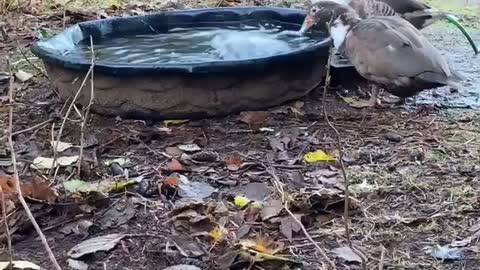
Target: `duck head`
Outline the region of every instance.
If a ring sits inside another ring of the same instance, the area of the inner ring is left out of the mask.
[[[323,26],[327,26],[332,37],[336,48],[340,47],[344,40],[347,33],[354,25],[360,21],[360,17],[358,15],[352,8],[347,5],[338,3],[338,1],[322,0],[312,4],[308,7],[306,16],[299,32],[304,33],[306,32],[315,25]]]

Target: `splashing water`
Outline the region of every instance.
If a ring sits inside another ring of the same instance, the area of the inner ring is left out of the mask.
[[[217,61],[230,61],[261,58],[290,52],[308,47],[324,39],[323,35],[302,36],[296,31],[289,30],[282,25],[270,23],[256,26],[248,25],[235,26],[178,28],[171,29],[168,33],[114,37],[106,37],[95,41],[94,47],[97,63],[130,64],[166,64],[170,63],[183,64]],[[74,57],[90,58],[90,51],[89,44],[82,42],[67,54]]]

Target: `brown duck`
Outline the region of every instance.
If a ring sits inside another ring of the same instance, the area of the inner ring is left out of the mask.
[[[435,11],[429,6],[416,0],[331,0],[334,2],[341,4],[348,5],[354,9],[362,19],[373,16],[391,16],[398,15],[408,21],[418,29],[420,30],[440,20],[446,20],[452,23],[461,30],[469,42],[476,54],[478,54],[478,49],[476,45],[467,30],[463,27],[455,16],[446,13]],[[326,0],[312,0],[313,4],[321,2]]]
[[[372,94],[370,100],[361,102],[356,105],[363,106],[376,106],[378,91],[378,85],[384,86],[385,90],[396,96],[403,98],[410,97],[424,90],[449,85],[456,86],[461,77],[452,73],[445,59],[413,25],[398,16],[373,16],[362,20],[358,14],[349,6],[330,1],[322,1],[310,6],[303,24],[301,31],[304,32],[314,25],[331,23],[329,29],[335,48],[343,53],[350,61],[360,75],[372,82]]]

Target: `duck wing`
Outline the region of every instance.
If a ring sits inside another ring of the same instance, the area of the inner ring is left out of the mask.
[[[347,35],[344,46],[344,52],[361,75],[368,79],[384,85],[394,85],[400,87],[407,87],[412,85],[415,81],[438,86],[447,84],[451,73],[448,65],[445,59],[415,27],[400,17],[393,17],[373,17],[364,20],[353,27]]]

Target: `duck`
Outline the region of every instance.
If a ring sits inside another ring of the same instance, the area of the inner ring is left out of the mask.
[[[421,91],[449,85],[458,88],[459,82],[463,79],[461,75],[450,68],[447,61],[433,45],[409,22],[398,16],[373,16],[362,19],[358,13],[350,6],[333,1],[324,0],[313,4],[309,7],[300,32],[304,33],[315,25],[327,25],[335,49],[345,55],[360,75],[369,81],[372,86],[370,100],[360,100],[355,107],[372,107],[378,105],[378,93],[381,86],[388,92],[402,99],[414,96]]]
[[[400,16],[414,25],[419,31],[441,20],[446,20],[455,25],[463,34],[467,39],[471,46],[475,54],[479,53],[477,46],[468,32],[455,16],[442,12],[435,11],[429,6],[417,0],[332,0],[335,2],[341,4],[348,5],[354,9],[358,14],[362,18],[373,16]],[[312,0],[312,4],[324,1],[326,0]]]

